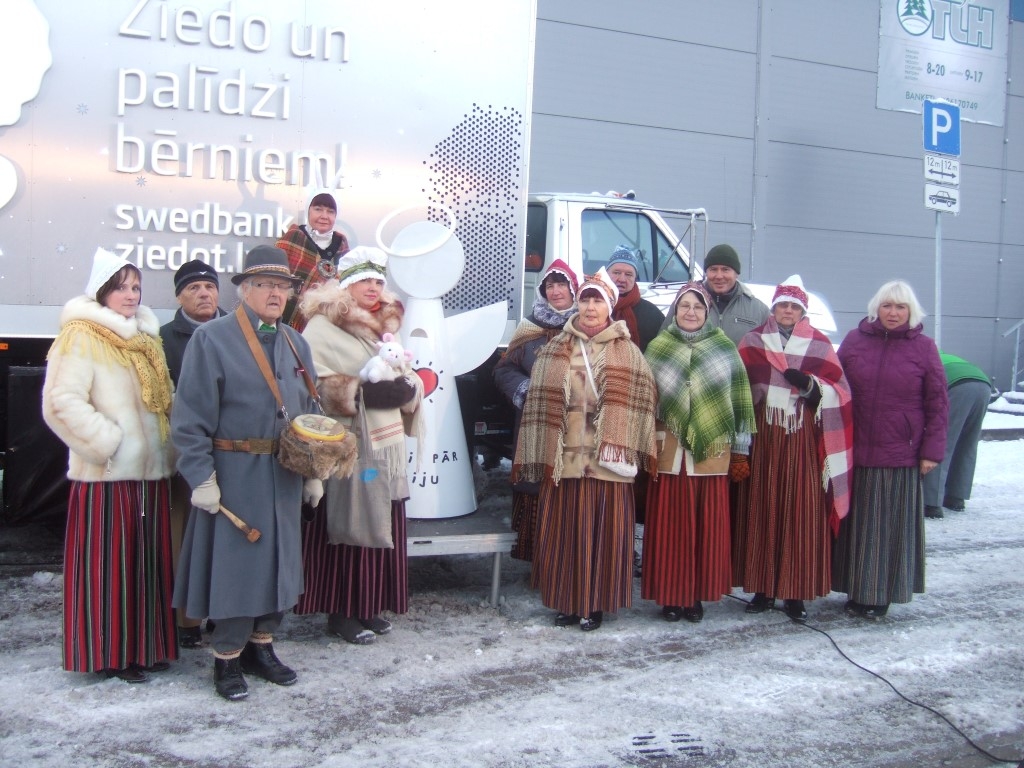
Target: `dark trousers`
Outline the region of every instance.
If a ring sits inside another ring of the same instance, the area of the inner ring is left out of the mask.
[[[218,618],[215,623],[215,628],[211,635],[211,644],[215,652],[227,654],[242,650],[252,634],[258,632],[267,633],[273,635],[280,626],[283,618],[283,612],[276,612],[257,617],[235,617],[223,619]]]
[[[941,465],[925,476],[923,482],[925,504],[929,506],[941,506],[944,496],[950,496],[965,500],[970,498],[977,457],[977,446],[980,439],[984,417],[990,400],[991,388],[987,383],[979,380],[962,380],[949,388],[949,414],[945,455]]]

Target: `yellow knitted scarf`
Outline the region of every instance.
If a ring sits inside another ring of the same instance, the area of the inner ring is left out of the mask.
[[[80,334],[89,340],[89,352],[94,359],[106,362],[111,361],[124,367],[133,366],[140,383],[143,403],[148,411],[158,415],[161,442],[166,442],[169,434],[169,415],[172,401],[171,392],[171,382],[160,339],[141,332],[128,339],[123,338],[113,331],[98,324],[87,320],[72,320],[64,325],[54,345],[64,354],[68,352]]]

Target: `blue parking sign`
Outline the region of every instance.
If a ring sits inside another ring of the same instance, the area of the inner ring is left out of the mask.
[[[960,108],[950,103],[925,100],[923,111],[923,129],[924,151],[931,152],[959,157],[961,149],[960,130],[961,126],[960,113]]]

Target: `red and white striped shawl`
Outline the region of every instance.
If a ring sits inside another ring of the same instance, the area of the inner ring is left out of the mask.
[[[763,325],[744,336],[737,348],[747,369],[755,408],[763,402],[767,423],[783,425],[790,432],[800,428],[801,410],[795,408],[799,395],[782,374],[789,368],[797,369],[813,377],[820,389],[822,396],[815,417],[815,423],[820,429],[818,453],[822,460],[822,485],[831,497],[832,508],[829,518],[833,533],[837,533],[839,522],[849,512],[850,496],[850,480],[853,464],[853,426],[851,390],[831,342],[804,317],[796,325],[789,339],[784,344],[775,319],[771,315]]]

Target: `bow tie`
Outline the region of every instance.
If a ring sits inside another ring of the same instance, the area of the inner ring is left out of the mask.
[[[275,326],[271,325],[261,322],[258,330],[261,332],[275,333],[277,329]]]

